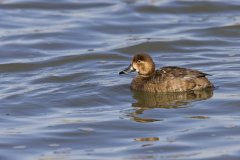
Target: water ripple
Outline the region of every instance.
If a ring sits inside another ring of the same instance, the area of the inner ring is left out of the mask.
[[[1,0],[0,5],[1,20],[0,25],[1,52],[0,57],[0,104],[1,108],[0,159],[105,159],[229,159],[238,159],[239,155],[239,90],[240,84],[239,73],[240,63],[239,44],[240,4],[238,0],[221,1],[213,0],[209,1],[179,0],[145,0],[93,1],[67,0],[56,1],[38,0],[34,1],[30,0]],[[124,76],[118,76],[119,71],[131,63],[131,57],[137,52],[148,52],[154,58],[157,68],[170,65],[176,65],[200,70],[210,74],[209,78],[216,87],[213,91],[161,95],[134,92],[128,88],[135,73]]]

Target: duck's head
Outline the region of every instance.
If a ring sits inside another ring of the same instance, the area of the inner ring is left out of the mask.
[[[125,69],[118,73],[121,74],[125,74],[136,71],[140,76],[147,77],[152,76],[155,71],[155,65],[151,57],[147,54],[136,54],[132,59],[132,63]]]

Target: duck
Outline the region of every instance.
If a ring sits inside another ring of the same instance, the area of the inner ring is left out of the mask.
[[[203,90],[208,88],[214,88],[214,85],[209,80],[206,76],[210,76],[209,74],[196,70],[174,66],[166,66],[159,69],[155,69],[155,64],[153,60],[149,54],[145,53],[138,53],[133,56],[131,63],[128,67],[119,72],[119,75],[126,74],[133,72],[138,72],[137,76],[132,80],[130,87],[132,90],[150,92],[158,93],[175,92],[185,92],[199,90]]]

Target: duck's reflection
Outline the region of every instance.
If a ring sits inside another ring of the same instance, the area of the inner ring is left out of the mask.
[[[144,118],[140,118],[139,115],[143,113],[146,110],[157,108],[162,108],[169,109],[173,108],[186,107],[188,103],[190,103],[196,101],[205,100],[211,98],[213,95],[213,90],[211,89],[207,89],[203,90],[189,92],[175,93],[153,94],[155,93],[142,92],[132,91],[133,93],[133,98],[137,101],[131,105],[137,109],[132,113],[131,112],[131,116],[134,121],[141,122],[150,122],[159,121],[159,119]]]

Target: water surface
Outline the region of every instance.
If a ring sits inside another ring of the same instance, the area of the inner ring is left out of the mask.
[[[240,158],[240,98],[240,70],[240,2],[236,0],[221,1],[213,0],[104,0],[100,1],[64,0],[55,1],[39,0],[0,0],[0,37],[1,41],[0,68],[0,128],[0,159],[13,160],[38,160],[61,159],[106,160],[110,159],[121,160],[193,159],[202,160],[234,160]],[[148,52],[154,59],[157,66],[176,65],[200,70],[213,75],[208,78],[216,85],[215,91],[208,91],[192,93],[160,95],[130,91],[129,87],[131,80],[135,75],[119,76],[118,72],[129,64],[132,56],[137,52]]]

